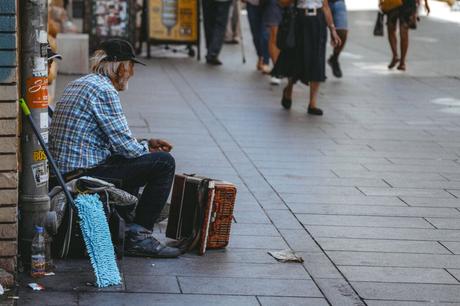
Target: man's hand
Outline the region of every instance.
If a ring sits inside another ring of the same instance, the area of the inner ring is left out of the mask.
[[[164,140],[158,139],[150,139],[148,142],[150,152],[169,152],[171,151],[173,147],[171,144]]]
[[[281,6],[283,8],[288,7],[294,3],[294,1],[292,0],[278,0],[277,2],[279,6]]]

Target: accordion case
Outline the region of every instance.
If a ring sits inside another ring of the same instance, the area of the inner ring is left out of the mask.
[[[230,236],[231,224],[233,220],[233,212],[237,191],[235,185],[231,183],[193,175],[179,174],[175,176],[175,178],[172,192],[171,205],[166,233],[167,237],[181,241],[182,247],[187,250],[198,249],[198,254],[203,255],[207,249],[215,249],[227,247]]]

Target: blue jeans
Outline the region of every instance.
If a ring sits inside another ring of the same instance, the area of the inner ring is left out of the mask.
[[[203,16],[207,54],[206,58],[212,58],[218,56],[222,48],[224,41],[228,19],[230,6],[232,2],[230,1],[225,1],[203,0],[202,2]]]
[[[170,192],[175,172],[175,159],[168,153],[160,152],[146,154],[137,158],[128,159],[121,156],[114,156],[110,158],[103,164],[87,170],[84,175],[98,178],[112,183],[117,187],[133,194],[137,196],[140,187],[145,186],[136,208],[134,223],[141,225],[147,229],[152,230],[155,222],[162,210],[166,202]]]
[[[255,6],[247,2],[247,7],[248,19],[253,40],[254,45],[258,56],[263,58],[263,63],[267,65],[269,64],[269,59],[268,42],[269,34],[266,28],[263,23],[263,9],[259,6]]]

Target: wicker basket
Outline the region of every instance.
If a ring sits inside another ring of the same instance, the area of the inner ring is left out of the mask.
[[[231,224],[233,220],[233,210],[236,198],[236,187],[231,183],[190,175],[176,175],[172,193],[171,206],[166,234],[167,237],[184,241],[192,241],[187,248],[197,248],[200,255],[204,254],[207,249],[225,248],[229,242],[231,228]]]

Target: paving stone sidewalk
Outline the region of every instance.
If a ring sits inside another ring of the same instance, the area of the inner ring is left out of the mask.
[[[459,25],[424,18],[417,31],[412,31],[407,73],[388,71],[386,66],[390,58],[386,39],[371,36],[375,12],[354,12],[350,15],[351,35],[342,58],[344,78],[339,80],[331,77],[321,89],[319,106],[325,110],[325,117],[306,116],[306,88],[300,85],[295,88],[293,109],[288,112],[280,108],[281,87],[271,87],[266,77],[254,71],[255,64],[248,32],[244,32],[248,64],[242,65],[238,46],[225,46],[222,58],[225,66],[216,68],[185,58],[148,60],[148,67],[136,67],[136,74],[122,98],[131,128],[137,136],[158,136],[173,141],[178,172],[197,173],[235,182],[239,190],[230,246],[225,250],[210,251],[203,257],[192,254],[170,260],[126,258],[121,264],[124,280],[123,287],[100,290],[84,285],[92,278],[87,261],[58,262],[57,276],[43,278],[47,291],[33,292],[26,288],[27,278],[21,277],[20,305],[325,305],[411,306],[416,305],[460,305],[460,133],[460,62]],[[293,249],[306,260],[303,264],[277,263],[266,251]],[[61,77],[60,86],[70,77]]]

